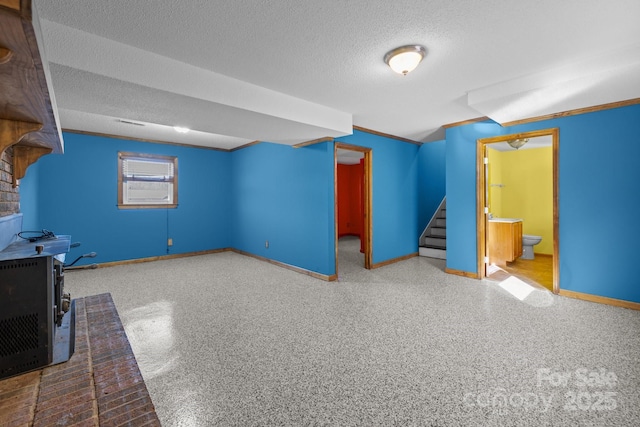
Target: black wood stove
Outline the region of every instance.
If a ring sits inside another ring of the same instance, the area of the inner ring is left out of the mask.
[[[64,292],[64,256],[70,249],[70,236],[54,236],[43,239],[16,241],[0,252],[0,379],[68,360],[74,352],[75,332],[75,315],[74,304],[69,295]]]

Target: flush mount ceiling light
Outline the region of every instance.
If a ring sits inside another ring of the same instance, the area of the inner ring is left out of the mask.
[[[508,140],[507,143],[513,148],[518,149],[520,148],[530,140],[527,138],[519,138],[521,139]]]
[[[177,126],[174,126],[173,129],[179,133],[187,134],[190,130],[189,128]]]
[[[408,45],[406,46],[399,47],[388,52],[384,57],[384,61],[391,69],[397,73],[405,75],[415,69],[422,60],[426,54],[426,49],[420,45]]]

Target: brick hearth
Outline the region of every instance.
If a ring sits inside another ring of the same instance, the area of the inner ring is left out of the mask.
[[[75,352],[69,361],[0,381],[0,427],[42,426],[161,426],[110,294],[102,294],[76,300],[76,331]]]

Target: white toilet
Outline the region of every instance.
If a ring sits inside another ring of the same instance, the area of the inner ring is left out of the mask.
[[[534,259],[534,255],[533,246],[541,242],[542,238],[541,236],[523,234],[522,236],[523,252],[522,259]]]

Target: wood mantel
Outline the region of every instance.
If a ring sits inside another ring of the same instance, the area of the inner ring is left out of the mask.
[[[48,82],[48,66],[41,56],[39,46],[39,23],[33,15],[31,0],[0,0],[0,154],[9,147],[22,148],[14,149],[14,183],[24,175],[26,168],[44,154],[51,153],[62,153],[63,149],[62,135],[57,118],[56,107],[51,95]]]

